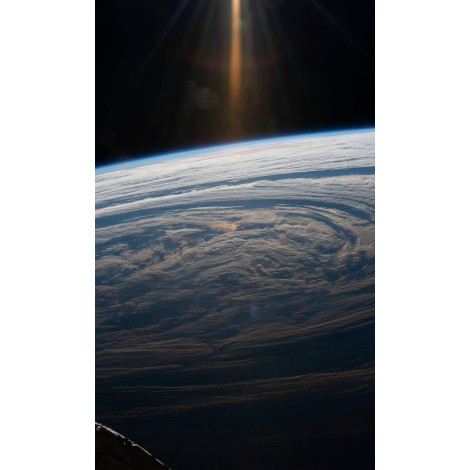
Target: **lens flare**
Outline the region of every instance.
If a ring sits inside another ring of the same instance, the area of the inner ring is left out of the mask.
[[[241,0],[232,0],[231,19],[231,28],[230,73],[230,105],[232,113],[236,113],[240,104],[241,80],[241,30],[240,26],[241,22]]]

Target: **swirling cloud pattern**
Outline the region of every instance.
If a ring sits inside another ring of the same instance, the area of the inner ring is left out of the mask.
[[[223,147],[105,169],[96,174],[96,344],[97,418],[144,442],[145,447],[169,463],[201,462],[201,466],[231,463],[249,468],[258,451],[273,456],[265,468],[273,468],[301,444],[324,449],[331,445],[355,452],[343,443],[349,440],[369,450],[373,432],[374,218],[374,131],[348,133],[304,136]],[[192,426],[190,431],[181,432],[182,427],[200,416],[210,417],[211,425]],[[226,420],[233,431],[223,438],[219,432]],[[325,419],[326,406],[333,410],[331,420]],[[259,410],[260,417],[250,420],[252,410]]]

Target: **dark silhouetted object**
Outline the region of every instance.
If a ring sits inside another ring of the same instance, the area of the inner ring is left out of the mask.
[[[125,437],[106,427],[95,422],[95,450],[96,470],[170,470],[169,467],[162,463],[142,448]]]

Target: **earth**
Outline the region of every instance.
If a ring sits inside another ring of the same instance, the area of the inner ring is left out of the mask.
[[[173,469],[282,469],[373,469],[374,463],[374,130],[304,135],[209,148],[100,168],[96,173],[96,419],[137,442]]]

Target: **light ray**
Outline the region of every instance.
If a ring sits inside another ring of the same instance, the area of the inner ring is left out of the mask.
[[[197,5],[195,12],[181,40],[181,45],[179,51],[180,56],[190,59],[195,59],[190,55],[185,57],[185,51],[190,50],[191,49],[190,45],[194,46],[197,45],[196,50],[203,44],[207,44],[207,38],[211,31],[211,26],[213,23],[213,19],[215,11],[215,6],[214,2],[208,2],[208,0],[200,0]],[[202,23],[203,25],[202,29],[197,38],[195,38],[194,31],[196,25]]]
[[[231,34],[230,57],[230,78],[229,82],[230,92],[230,107],[232,112],[236,113],[240,104],[241,80],[241,32],[240,28],[241,18],[241,0],[232,0],[231,19]]]
[[[362,46],[340,22],[321,4],[315,0],[310,0],[313,5],[321,15],[335,27],[338,31],[342,33],[352,46],[356,48],[370,60],[370,56],[367,52]]]
[[[176,23],[189,3],[189,0],[182,0],[178,6],[174,14],[169,21],[165,29],[161,33],[155,43],[138,70],[134,78],[131,88],[136,84],[150,64],[153,58],[157,51],[161,46],[164,40],[165,40],[169,33]]]

